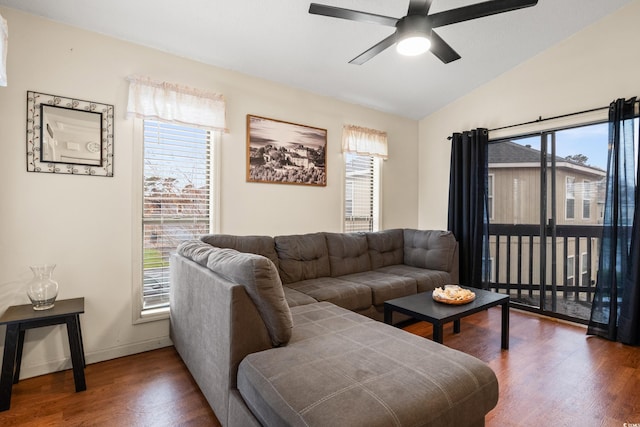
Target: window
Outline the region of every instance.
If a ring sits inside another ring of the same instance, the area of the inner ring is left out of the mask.
[[[492,257],[487,258],[483,257],[483,269],[488,275],[488,279],[489,283],[495,284],[496,282],[495,265],[495,259]]]
[[[380,172],[382,160],[387,158],[387,132],[347,124],[343,128],[342,143],[342,149],[345,161],[344,227],[344,232],[367,231],[378,231],[380,226]]]
[[[380,159],[372,156],[360,155],[345,152],[345,175],[344,232],[367,231],[377,231],[379,227],[379,179]]]
[[[574,261],[574,256],[569,256],[567,257],[566,268],[566,285],[569,286],[574,286],[574,270],[575,266]]]
[[[565,206],[566,204],[565,217],[567,219],[575,219],[575,177],[566,176],[566,195],[565,199],[566,201]]]
[[[583,184],[582,217],[584,219],[590,219],[591,215],[590,216],[591,204],[591,182],[587,180],[583,180]]]
[[[581,283],[579,283],[583,286],[589,286],[590,284],[589,272],[590,268],[589,263],[588,253],[584,252],[582,253],[581,254]]]
[[[490,220],[494,220],[494,174],[488,174],[488,186],[487,190],[488,200],[488,216]]]
[[[143,127],[143,198],[142,221],[143,238],[142,273],[143,277],[142,302],[142,310],[147,310],[168,307],[169,301],[169,257],[180,242],[209,233],[212,220],[212,134],[208,131],[197,128],[149,120],[144,120]]]

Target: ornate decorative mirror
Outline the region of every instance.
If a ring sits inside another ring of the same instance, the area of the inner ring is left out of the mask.
[[[27,172],[37,172],[105,176],[113,177],[113,127],[114,107],[111,105],[27,91]]]

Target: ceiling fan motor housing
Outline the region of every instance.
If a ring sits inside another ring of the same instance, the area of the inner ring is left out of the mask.
[[[420,36],[430,38],[432,28],[427,16],[421,15],[408,15],[398,21],[396,25],[398,40],[414,36]]]

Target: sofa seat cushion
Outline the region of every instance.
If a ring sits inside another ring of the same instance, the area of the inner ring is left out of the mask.
[[[298,326],[312,332],[308,339],[292,339],[288,346],[250,354],[241,362],[238,372],[238,389],[251,411],[263,425],[318,426],[457,426],[478,424],[498,401],[498,384],[494,372],[485,364],[476,358],[382,323],[377,322],[324,303],[292,308],[295,319],[304,316],[305,324],[294,323],[294,337]]]
[[[289,307],[293,307],[301,305],[311,304],[317,302],[317,300],[308,295],[286,286],[283,286],[285,298]]]
[[[382,305],[385,301],[417,293],[417,282],[412,278],[384,273],[380,272],[369,271],[367,272],[345,275],[340,277],[341,280],[362,284],[370,288],[372,295],[372,303],[376,306]]]
[[[340,279],[328,277],[300,281],[286,285],[286,286],[303,293],[313,298],[318,301],[327,301],[349,310],[360,310],[368,308],[372,305],[372,297],[370,288],[362,284],[346,281]]]
[[[374,271],[401,276],[409,277],[417,281],[417,292],[419,293],[429,291],[442,286],[453,283],[451,276],[448,272],[436,270],[431,270],[399,264],[380,268]]]

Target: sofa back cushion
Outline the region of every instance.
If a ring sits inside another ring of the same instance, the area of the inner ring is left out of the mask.
[[[368,249],[367,238],[364,233],[326,233],[327,245],[329,253],[329,259],[331,270],[331,276],[335,277],[367,271],[371,271],[371,263]]]
[[[403,256],[404,238],[404,234],[402,229],[391,229],[382,231],[366,233],[372,269],[376,269],[392,265],[403,264],[404,260]]]
[[[232,249],[221,249],[215,248],[208,256],[207,267],[211,270],[225,277],[229,280],[244,286],[247,293],[255,305],[264,322],[274,346],[286,344],[291,337],[293,323],[291,313],[285,298],[283,287],[275,265],[267,258],[260,255],[239,252]]]
[[[201,265],[206,267],[210,253],[215,249],[212,246],[205,244],[199,240],[188,240],[190,241],[185,241],[180,244],[177,249],[177,253]]]
[[[453,267],[454,255],[457,243],[451,231],[404,229],[404,264],[415,267],[444,271],[451,271]]]
[[[330,272],[329,257],[324,233],[309,233],[311,234],[278,236],[274,237],[275,245],[279,260],[279,270],[281,279],[284,284],[292,283],[304,280],[330,276]]]
[[[269,258],[275,265],[278,269],[279,262],[277,253],[275,249],[274,239],[269,236],[240,236],[221,234],[211,234],[201,237],[202,241],[218,248],[227,248],[234,249],[240,252],[257,254]]]

